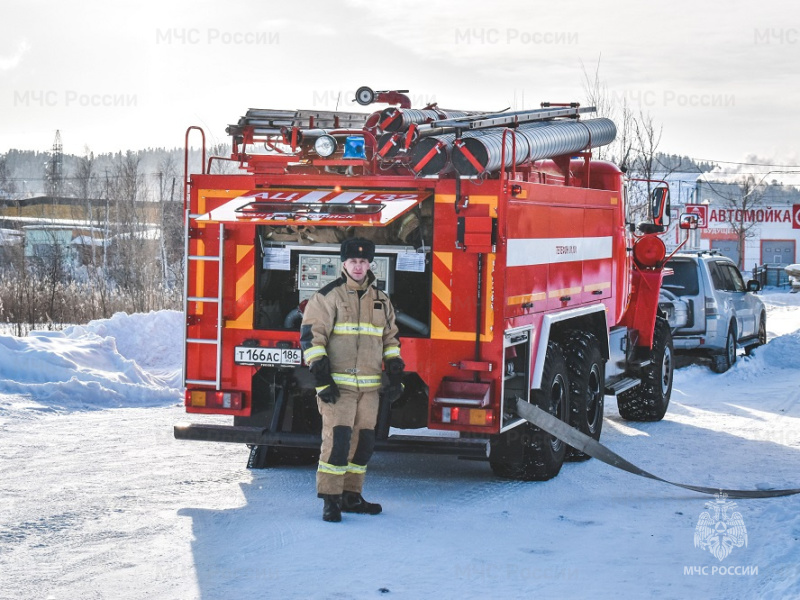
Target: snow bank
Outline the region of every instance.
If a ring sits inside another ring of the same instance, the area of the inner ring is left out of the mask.
[[[766,384],[777,380],[797,382],[797,373],[800,366],[800,329],[771,339],[766,346],[756,348],[750,356],[739,355],[736,362],[730,370],[722,374],[716,374],[704,364],[694,364],[675,371],[675,385],[678,389],[693,388],[697,392],[719,401],[724,401],[742,392],[751,393],[764,389]],[[719,391],[723,388],[727,389],[730,397],[720,396]],[[797,308],[794,312],[797,319]]]
[[[768,340],[781,335],[794,331],[798,328],[797,317],[797,307],[800,306],[800,294],[795,294],[784,291],[778,291],[774,289],[768,289],[759,295],[767,308],[767,326]]]
[[[120,312],[109,319],[92,321],[86,325],[70,327],[62,332],[31,332],[27,338],[0,335],[0,394],[24,395],[37,402],[65,407],[95,406],[100,407],[162,404],[179,400],[182,347],[181,313],[174,311],[163,311],[155,313],[127,315]]]
[[[109,319],[95,320],[86,325],[69,327],[64,332],[65,336],[72,339],[78,339],[89,334],[94,334],[100,337],[115,338],[118,353],[146,368],[157,368],[180,369],[183,349],[183,341],[181,328],[183,323],[183,313],[176,311],[160,311],[156,312],[133,314],[117,313]]]
[[[772,368],[797,370],[800,365],[800,330],[795,331],[777,337],[771,340],[771,342],[765,346],[755,350],[751,359],[756,365],[765,368],[768,366]]]

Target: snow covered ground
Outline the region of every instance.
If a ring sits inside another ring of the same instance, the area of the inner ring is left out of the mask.
[[[596,461],[566,465],[557,479],[542,483],[510,482],[493,478],[487,464],[446,457],[378,454],[371,464],[365,495],[385,505],[381,516],[346,515],[342,524],[324,523],[314,490],[314,467],[284,467],[260,471],[245,470],[246,447],[173,440],[172,424],[187,419],[180,399],[180,313],[164,312],[145,315],[116,315],[111,319],[23,338],[0,336],[0,598],[104,599],[377,598],[800,598],[800,497],[735,501],[747,532],[747,546],[736,547],[721,561],[694,544],[695,529],[710,497],[627,474]],[[698,485],[745,489],[800,488],[800,294],[767,291],[769,344],[721,376],[698,364],[677,370],[672,402],[663,422],[644,424],[622,422],[609,396],[602,442],[646,470],[671,480]]]

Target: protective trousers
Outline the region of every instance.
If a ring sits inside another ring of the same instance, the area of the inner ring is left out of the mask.
[[[373,452],[375,441],[375,432],[379,403],[378,390],[360,391],[340,385],[340,396],[335,403],[325,403],[317,399],[318,408],[323,420],[321,453],[317,474],[317,495],[340,495],[344,490],[361,493],[365,476],[367,464]]]

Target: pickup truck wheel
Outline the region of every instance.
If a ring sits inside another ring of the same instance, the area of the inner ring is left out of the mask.
[[[724,351],[720,354],[712,356],[711,369],[717,373],[723,373],[730,369],[736,362],[737,343],[736,338],[736,328],[732,323],[729,328],[726,340],[726,345]]]
[[[533,425],[526,423],[490,439],[490,466],[496,475],[506,478],[530,481],[544,481],[555,477],[559,472],[565,459],[567,446],[563,441]],[[531,400],[535,405],[564,421],[569,420],[569,382],[567,365],[560,345],[551,341],[548,346],[542,377],[541,389],[531,391]]]
[[[767,341],[766,326],[766,314],[762,311],[760,318],[758,331],[757,336],[757,343],[750,345],[745,348],[745,355],[750,356],[754,349],[760,346],[765,345]]]
[[[570,401],[569,422],[571,426],[594,439],[599,440],[603,422],[604,401],[605,361],[600,351],[599,343],[596,337],[589,333],[575,330],[566,333],[564,347],[569,376],[570,392]],[[568,446],[566,460],[574,462],[589,460],[591,456]]]
[[[617,399],[619,412],[623,419],[634,421],[660,421],[666,413],[670,399],[673,380],[674,364],[673,343],[669,325],[665,319],[657,317],[654,330],[653,343],[649,355],[650,363],[642,371],[642,384],[618,395]]]

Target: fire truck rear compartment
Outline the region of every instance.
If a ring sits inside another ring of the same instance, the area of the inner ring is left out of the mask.
[[[314,293],[341,275],[338,238],[343,236],[342,228],[326,227],[284,227],[260,226],[256,229],[256,283],[254,329],[264,331],[299,331],[302,318],[301,306]],[[319,452],[321,421],[316,405],[313,379],[305,365],[293,368],[264,366],[253,371],[251,391],[252,415],[234,417],[234,428],[251,439],[258,428],[257,438],[270,444],[252,444],[249,467],[260,468],[280,463],[299,463],[316,460]],[[395,309],[401,338],[429,338],[430,332],[431,261],[423,243],[424,227],[430,233],[430,218],[423,217],[411,231],[402,222],[387,231],[375,228],[361,228],[354,234],[376,242],[376,254],[372,268],[377,287],[390,295]],[[393,408],[382,402],[377,428],[379,447],[387,449],[398,444],[389,440],[389,427],[404,429],[426,428],[428,421],[428,389],[417,373],[407,372],[404,382],[405,394]],[[425,451],[433,446],[433,440],[422,440],[419,444],[412,442],[410,448]],[[404,445],[411,439],[404,435]]]
[[[341,275],[338,243],[310,243],[302,241],[302,234],[296,234],[301,241],[276,241],[275,228],[261,225],[257,230],[256,251],[256,288],[254,328],[258,330],[299,330],[302,317],[301,304],[315,292]],[[406,243],[386,243],[387,234],[377,228],[362,228],[356,234],[376,242],[376,255],[372,270],[376,277],[376,285],[389,295],[395,308],[400,335],[410,337],[430,337],[431,261],[423,246],[416,247]],[[334,240],[342,231],[335,228],[320,227],[314,229],[314,235],[325,240]]]

